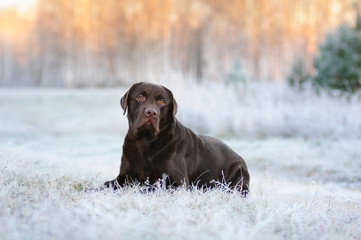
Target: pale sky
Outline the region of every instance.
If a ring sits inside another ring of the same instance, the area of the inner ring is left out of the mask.
[[[0,9],[12,7],[16,7],[21,12],[25,11],[31,7],[35,4],[36,0],[0,0]]]

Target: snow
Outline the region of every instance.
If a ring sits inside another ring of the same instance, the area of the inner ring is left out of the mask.
[[[351,97],[317,95],[308,88],[303,92],[297,92],[280,83],[250,83],[238,86],[215,84],[189,85],[172,82],[167,85],[173,91],[179,106],[177,117],[182,123],[198,132],[218,137],[225,141],[247,161],[251,176],[251,195],[247,198],[242,198],[239,193],[227,193],[217,189],[205,192],[196,190],[190,191],[182,188],[172,191],[161,189],[145,194],[136,186],[123,189],[118,192],[85,192],[84,189],[98,186],[118,174],[123,141],[128,125],[118,101],[128,88],[110,89],[0,89],[0,239],[252,239],[361,239],[361,114],[361,102],[359,94]]]

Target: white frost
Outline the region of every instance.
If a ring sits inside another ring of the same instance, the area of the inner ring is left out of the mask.
[[[137,187],[123,189],[118,192],[84,192],[84,188],[98,186],[117,175],[120,162],[122,142],[128,127],[127,121],[119,105],[119,99],[127,89],[85,90],[65,90],[43,89],[24,90],[0,89],[0,239],[281,239],[361,239],[361,193],[360,189],[361,155],[361,103],[358,95],[350,98],[317,95],[307,89],[301,93],[288,89],[284,84],[253,83],[235,88],[216,84],[186,85],[173,82],[167,86],[173,90],[179,105],[178,117],[182,123],[198,132],[222,138],[246,160],[251,174],[251,194],[246,200],[237,193],[227,193],[217,190],[205,192],[181,189],[171,192],[160,189],[148,194],[140,194]]]

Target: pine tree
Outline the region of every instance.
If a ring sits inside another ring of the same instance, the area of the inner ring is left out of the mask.
[[[314,66],[317,71],[316,75],[311,79],[316,86],[325,87],[333,89],[337,89],[353,93],[354,92],[361,88],[361,33],[358,29],[361,25],[361,20],[359,15],[356,21],[356,26],[352,27],[344,25],[339,28],[335,33],[328,35],[324,44],[320,46],[320,55],[314,59]]]

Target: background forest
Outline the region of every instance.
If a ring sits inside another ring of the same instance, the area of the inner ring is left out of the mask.
[[[357,13],[355,0],[282,0],[278,1],[248,0],[243,1],[233,0],[220,1],[214,0],[185,0],[181,1],[169,0],[38,0],[31,10],[19,13],[15,8],[0,10],[0,85],[5,86],[93,87],[123,85],[142,80],[158,81],[162,79],[170,80],[175,77],[185,79],[191,78],[199,82],[212,80],[222,82],[237,79],[251,79],[273,81],[284,80],[291,71],[295,59],[301,59],[307,72],[313,72],[313,60],[319,44],[323,42],[328,31],[333,31],[342,23],[354,25]]]

